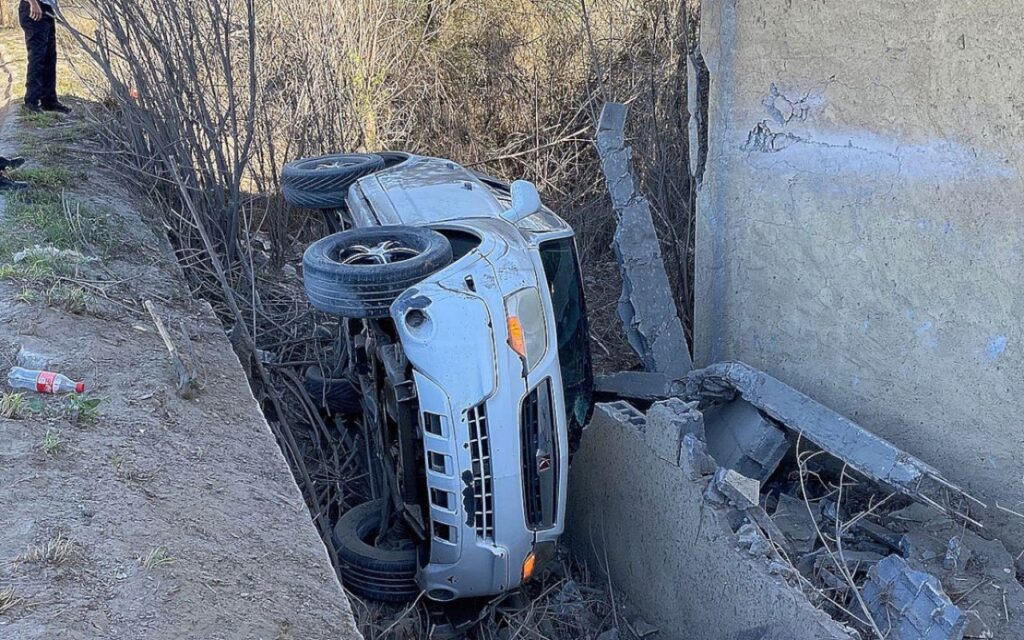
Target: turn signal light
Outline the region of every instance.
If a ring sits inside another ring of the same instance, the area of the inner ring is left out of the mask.
[[[516,316],[507,316],[508,341],[509,345],[520,357],[526,358],[527,354],[523,328],[520,319]]]
[[[537,559],[535,554],[532,550],[526,557],[522,569],[522,579],[524,582],[528,580],[533,576],[537,563]]]

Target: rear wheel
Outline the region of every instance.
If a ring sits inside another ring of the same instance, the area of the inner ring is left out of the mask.
[[[376,154],[332,154],[297,160],[286,164],[282,172],[282,191],[286,201],[294,207],[314,209],[338,209],[344,207],[348,189],[356,180],[385,168],[385,160]]]
[[[448,265],[452,260],[452,249],[448,240],[441,234],[426,228],[402,226],[382,226],[346,231],[328,236],[310,245],[303,257],[303,277],[308,298],[313,306],[326,313],[351,318],[382,318],[388,315],[390,306],[399,295],[411,286]]]
[[[404,602],[414,599],[420,591],[415,581],[417,566],[417,551],[415,543],[410,538],[387,538],[379,546],[376,542],[381,526],[383,500],[375,500],[355,507],[343,514],[334,528],[334,537],[340,564],[342,580],[345,587],[360,596],[384,602]]]

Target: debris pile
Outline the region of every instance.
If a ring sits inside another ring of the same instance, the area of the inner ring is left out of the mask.
[[[488,600],[474,599],[445,604],[431,603],[422,598],[406,607],[363,601],[350,594],[354,614],[361,631],[367,639],[384,638],[391,640],[453,640],[459,638],[475,640],[638,640],[659,638],[658,629],[649,623],[607,582],[592,574],[585,564],[571,557],[563,547],[542,576],[517,591]]]
[[[963,638],[1024,638],[1024,589],[1017,580],[1013,559],[1000,542],[982,538],[971,509],[985,506],[929,466],[764,373],[738,363],[725,363],[690,373],[680,394],[703,415],[703,427],[680,436],[689,443],[680,449],[680,467],[707,474],[706,500],[735,507],[734,528],[738,545],[768,563],[772,572],[803,592],[812,603],[865,636],[899,640],[959,640]],[[721,467],[708,475],[707,455]],[[702,442],[694,439],[702,431]]]

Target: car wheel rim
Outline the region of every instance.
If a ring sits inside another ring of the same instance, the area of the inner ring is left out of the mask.
[[[356,244],[348,247],[341,251],[338,261],[342,264],[355,266],[380,265],[391,264],[408,260],[421,255],[419,250],[406,246],[395,240],[389,240],[373,245]]]

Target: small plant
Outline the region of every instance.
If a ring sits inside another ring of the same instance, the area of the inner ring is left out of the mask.
[[[59,122],[59,117],[56,113],[50,112],[31,112],[29,113],[23,113],[21,117],[22,122],[30,124],[40,128],[51,126]]]
[[[48,429],[40,445],[43,451],[49,455],[55,455],[64,449],[64,443],[59,434],[60,433]]]
[[[13,170],[9,173],[9,177],[15,180],[28,182],[30,187],[37,188],[59,190],[71,186],[75,179],[74,174],[63,167],[32,167]]]
[[[26,553],[19,557],[19,561],[28,562],[54,564],[65,564],[77,556],[79,552],[77,544],[63,532],[59,532],[44,544],[30,548]]]
[[[99,406],[103,402],[103,398],[95,397],[88,398],[83,394],[74,393],[67,396],[66,400],[65,411],[72,424],[87,423],[94,422],[99,416]]]
[[[50,306],[59,307],[73,314],[82,314],[87,310],[88,294],[84,289],[76,285],[63,282],[59,282],[52,285],[46,292],[46,301]]]
[[[38,300],[39,296],[37,292],[29,287],[23,287],[21,291],[16,296],[17,300],[23,303],[32,303]]]
[[[151,569],[176,563],[176,558],[170,556],[165,548],[161,547],[157,547],[152,550],[146,555],[139,558],[139,562],[147,569]]]
[[[0,589],[0,616],[24,600],[18,596],[13,587],[9,587],[4,589]]]
[[[0,398],[0,417],[8,419],[17,419],[23,417],[26,411],[26,403],[24,393],[4,393]]]

